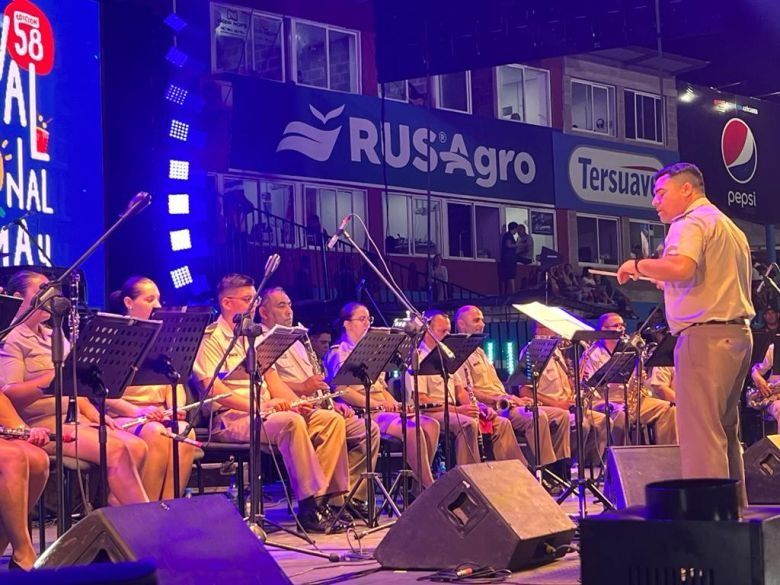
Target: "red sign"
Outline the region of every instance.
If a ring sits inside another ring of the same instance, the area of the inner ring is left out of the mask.
[[[35,66],[36,75],[46,75],[51,72],[54,62],[54,38],[51,24],[43,11],[37,6],[28,0],[13,0],[4,11],[5,23],[8,27],[8,52],[21,69],[29,70],[31,65]]]

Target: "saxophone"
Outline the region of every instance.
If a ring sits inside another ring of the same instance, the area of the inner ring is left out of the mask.
[[[772,402],[776,400],[780,399],[780,380],[768,383],[771,392],[767,397],[763,396],[758,388],[752,385],[746,390],[746,404],[749,408],[757,410],[762,410]]]
[[[323,376],[324,372],[319,358],[314,350],[307,329],[302,340],[302,342],[310,361],[314,375]],[[322,398],[322,407],[331,410],[334,408],[333,397],[332,393],[319,389],[313,395]],[[304,329],[306,329],[302,324],[298,323],[297,327]]]

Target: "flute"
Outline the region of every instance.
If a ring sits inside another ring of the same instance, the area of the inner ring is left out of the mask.
[[[7,427],[0,424],[0,438],[26,440],[30,439],[31,428],[17,427]],[[69,433],[65,433],[63,436],[63,442],[71,442],[75,441],[75,437]],[[55,441],[57,437],[54,433],[48,433],[49,441]]]
[[[615,272],[589,268],[588,271],[591,274],[605,276],[609,276],[617,278],[617,273]],[[654,282],[656,280],[649,277],[639,275],[636,279],[631,280],[642,280],[650,282]]]
[[[326,396],[316,395],[305,398],[301,398],[290,403],[290,410],[301,406],[316,404],[321,402],[325,399],[330,399],[339,397],[347,393],[348,389],[326,393]],[[271,410],[261,413],[261,419],[265,420],[267,416],[276,412],[277,412],[276,408]]]
[[[202,405],[205,405],[222,399],[231,396],[234,392],[227,392],[207,399],[202,402],[196,402],[176,409],[180,412],[186,412]],[[149,415],[143,415],[145,416],[138,417],[120,425],[120,429],[127,429],[131,427],[149,422]],[[172,416],[172,409],[167,409],[162,413],[166,417]]]

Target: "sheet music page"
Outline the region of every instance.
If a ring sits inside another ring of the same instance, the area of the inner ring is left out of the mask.
[[[547,327],[557,335],[566,340],[571,340],[575,333],[579,331],[595,331],[592,326],[564,310],[558,307],[551,307],[537,301],[524,304],[514,304],[513,307],[523,314]]]

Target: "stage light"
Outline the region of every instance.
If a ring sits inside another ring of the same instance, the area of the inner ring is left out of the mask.
[[[183,105],[187,98],[189,93],[187,89],[172,83],[170,83],[167,88],[165,95],[165,99],[177,105]]]
[[[169,166],[169,178],[179,180],[189,180],[189,169],[190,165],[189,161],[171,159]]]
[[[169,135],[171,138],[185,142],[187,141],[189,133],[190,124],[174,119],[171,122],[169,130]]]
[[[190,229],[182,229],[180,230],[176,230],[170,231],[170,239],[172,251],[176,251],[187,250],[192,248]]]
[[[515,360],[516,358],[515,345],[514,341],[506,341],[505,346],[503,360],[505,368],[508,372],[509,376],[513,374],[515,370]]]
[[[168,194],[168,210],[170,215],[186,215],[190,213],[190,209],[189,194]]]
[[[189,284],[192,284],[193,280],[190,270],[189,266],[184,265],[186,266],[170,271],[170,273],[174,287],[177,289],[181,288]]]
[[[163,22],[177,34],[183,30],[187,25],[187,24],[179,15],[174,12],[172,12],[165,18]]]
[[[189,58],[187,54],[176,46],[172,46],[168,51],[165,58],[170,63],[178,68],[182,68],[187,62]]]
[[[495,342],[491,340],[488,340],[485,345],[484,349],[488,360],[491,365],[493,365],[495,361]]]

